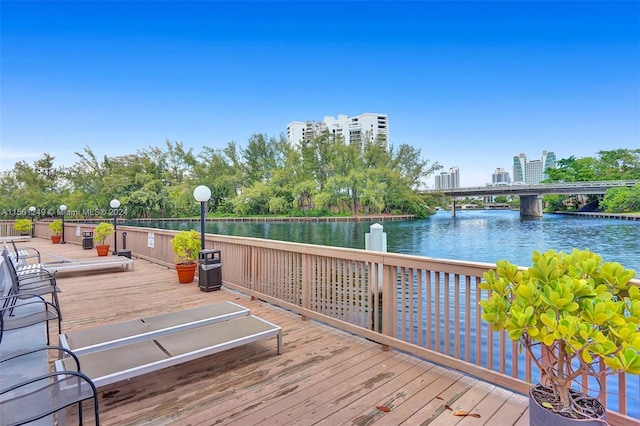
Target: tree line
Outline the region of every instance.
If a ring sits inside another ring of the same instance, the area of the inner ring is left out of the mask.
[[[342,138],[324,131],[294,147],[282,136],[276,138],[261,134],[252,135],[244,148],[231,141],[221,150],[205,146],[197,153],[184,147],[184,143],[166,141],[164,147],[150,147],[125,156],[106,156],[99,158],[89,146],[76,153],[77,160],[72,166],[55,166],[55,158],[46,153],[31,164],[21,161],[0,176],[0,202],[5,218],[27,214],[28,205],[36,207],[36,216],[56,216],[59,205],[66,204],[69,215],[78,217],[97,216],[110,217],[109,201],[116,198],[122,203],[118,213],[129,218],[186,217],[198,215],[199,207],[193,196],[195,186],[206,185],[211,191],[211,198],[207,204],[210,215],[279,215],[298,216],[372,214],[410,214],[420,217],[428,217],[438,203],[437,196],[421,194],[419,190],[429,176],[443,167],[422,158],[420,150],[405,144],[394,147],[382,139],[367,140],[362,144],[346,144]]]
[[[549,179],[544,182],[568,182],[614,180],[640,180],[640,149],[618,149],[608,151],[602,150],[598,152],[596,156],[577,158],[573,156],[557,161],[556,168],[546,169]],[[610,213],[640,212],[640,186],[611,188],[599,202],[599,208]],[[565,210],[569,208],[565,200],[566,196],[558,195],[545,196],[545,201],[550,211]],[[594,201],[596,196],[590,196],[589,200]]]

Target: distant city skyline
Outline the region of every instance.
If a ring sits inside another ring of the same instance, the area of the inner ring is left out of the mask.
[[[316,2],[292,1],[188,2],[166,1],[134,2],[1,1],[0,6],[0,117],[0,171],[12,169],[17,161],[30,163],[48,152],[59,166],[70,166],[79,159],[73,154],[89,146],[98,158],[133,154],[139,149],[164,146],[165,141],[180,142],[198,154],[205,146],[220,150],[232,141],[242,148],[255,132],[278,138],[292,120],[321,120],[325,115],[382,112],[390,117],[390,145],[408,144],[420,150],[424,158],[448,168],[459,167],[461,187],[486,185],[495,167],[510,170],[513,155],[553,150],[558,158],[595,156],[599,150],[632,149],[640,145],[640,2],[612,1],[479,2],[475,1],[435,2]],[[435,175],[425,183],[433,188]]]

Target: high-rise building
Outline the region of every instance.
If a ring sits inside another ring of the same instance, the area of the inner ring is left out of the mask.
[[[346,144],[356,143],[361,146],[366,136],[371,141],[381,138],[385,141],[388,141],[388,116],[384,114],[365,113],[358,116],[350,117],[346,115],[338,115],[337,119],[332,116],[325,116],[322,122],[314,122],[310,121],[304,122],[291,122],[287,127],[287,139],[292,144],[298,144],[304,140],[308,141],[315,135],[325,130],[336,136],[341,136],[344,140]]]
[[[506,184],[510,184],[511,182],[510,176],[509,173],[502,168],[496,168],[494,173],[492,175],[492,185]]]
[[[448,172],[441,172],[440,174],[435,176],[435,189],[451,189],[460,187],[459,167],[451,167]]]
[[[542,151],[542,159],[528,160],[524,152],[514,157],[513,173],[514,175],[514,182],[517,182],[529,184],[536,184],[548,178],[547,169],[556,167],[556,158],[554,153],[550,151]]]

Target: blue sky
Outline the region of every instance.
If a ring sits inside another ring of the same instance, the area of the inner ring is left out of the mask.
[[[593,156],[600,150],[640,147],[640,1],[532,1],[304,2],[129,1],[43,2],[3,0],[0,4],[0,113],[0,170],[11,169],[16,161],[32,162],[46,152],[56,157],[56,165],[72,165],[78,158],[73,154],[89,146],[98,156],[130,154],[141,148],[164,145],[166,140],[182,142],[197,153],[205,146],[223,148],[231,140],[243,147],[254,132],[278,137],[291,121],[322,120],[324,116],[357,115],[367,112],[389,114],[390,142],[395,145],[406,143],[421,149],[423,157],[448,168],[459,166],[462,186],[484,185],[498,166],[511,172],[513,156],[522,152],[539,159],[543,150],[554,151],[558,158]]]

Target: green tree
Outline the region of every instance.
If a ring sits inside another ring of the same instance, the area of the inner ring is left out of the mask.
[[[562,211],[568,210],[567,209],[564,203],[565,197],[564,195],[557,195],[547,195],[543,197],[543,204],[546,206],[545,209],[547,212]]]
[[[265,215],[269,214],[269,204],[272,194],[266,183],[260,182],[255,182],[254,184],[243,189],[242,194],[238,195],[232,202],[234,214],[242,215]]]
[[[602,200],[599,204],[605,211],[611,213],[634,212],[640,211],[640,183],[630,188],[626,187],[618,187],[609,189]]]
[[[244,185],[251,185],[256,182],[266,182],[271,179],[275,170],[282,167],[286,154],[287,142],[281,135],[280,139],[270,138],[263,134],[253,134],[249,139],[247,147],[241,152],[244,160]]]
[[[556,168],[550,168],[546,170],[549,177],[548,181],[555,182],[591,181],[596,180],[597,160],[591,157],[588,157],[577,159],[573,156],[566,159],[561,159],[556,162]]]
[[[300,181],[314,179],[317,184],[318,191],[322,191],[328,178],[334,174],[335,161],[339,153],[339,148],[344,145],[344,139],[340,136],[334,135],[325,130],[314,136],[309,140],[301,141],[300,152],[302,163],[301,175],[304,176]]]
[[[564,182],[610,180],[640,179],[640,149],[619,149],[608,151],[599,151],[597,157],[592,157],[576,158],[572,156],[566,159],[561,159],[556,162],[556,168],[546,170],[549,177],[548,181],[555,182]]]
[[[56,208],[65,201],[65,197],[69,192],[69,185],[65,178],[65,169],[54,165],[54,157],[45,153],[31,165],[24,161],[16,162],[12,170],[4,172],[0,183],[0,194],[3,208],[8,209],[23,210],[33,205],[41,212]]]
[[[238,163],[234,161],[235,153],[235,145],[233,142],[228,145],[226,149],[213,149],[209,147],[204,147],[202,152],[198,157],[198,162],[195,168],[195,174],[194,178],[199,184],[203,184],[210,188],[211,192],[211,198],[208,204],[215,212],[221,207],[226,205],[226,201],[236,197],[236,190],[241,187],[242,181],[242,171]],[[232,152],[231,159],[225,152]]]
[[[406,144],[400,144],[397,149],[392,146],[390,150],[390,161],[389,168],[398,171],[403,182],[411,188],[417,190],[424,184],[427,178],[443,168],[437,161],[429,166],[429,160],[421,158],[421,150]]]
[[[597,173],[598,171],[599,180],[613,180],[636,179],[640,179],[640,149],[619,149],[608,151],[598,151],[599,160]]]

